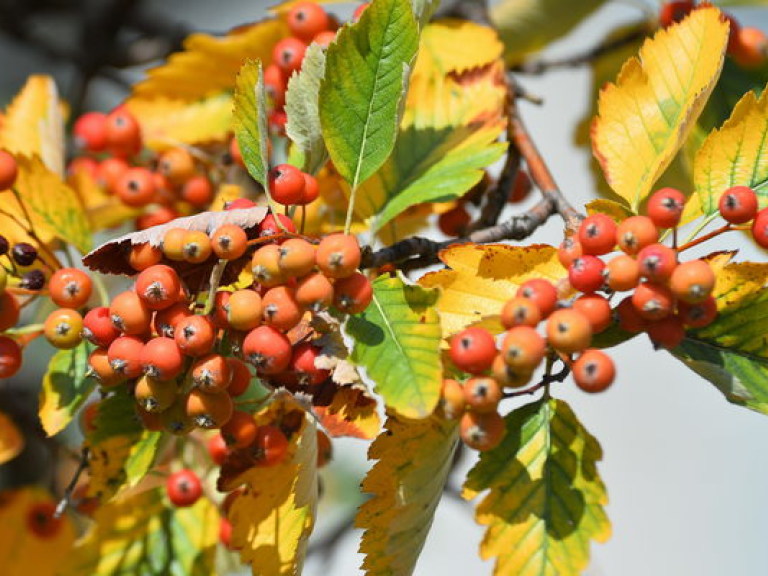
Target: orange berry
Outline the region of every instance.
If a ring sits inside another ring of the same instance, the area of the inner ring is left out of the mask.
[[[323,49],[327,49],[330,45],[336,38],[336,31],[326,30],[318,34],[313,38],[312,42],[318,45]]]
[[[85,305],[90,297],[93,285],[90,276],[82,270],[75,268],[61,268],[53,273],[48,283],[49,294],[54,303],[60,307],[77,309]]]
[[[262,297],[255,290],[243,289],[231,293],[226,303],[227,315],[227,322],[229,326],[237,330],[250,330],[260,325],[264,307]]]
[[[227,445],[236,449],[241,448],[245,448],[254,443],[258,431],[258,427],[254,418],[251,414],[240,410],[235,410],[229,420],[221,428],[221,434]]]
[[[572,237],[568,237],[560,245],[558,249],[558,259],[561,265],[565,268],[569,268],[573,261],[584,255],[584,252],[582,247],[578,240]]]
[[[287,453],[289,442],[282,430],[273,424],[259,427],[255,444],[257,453],[261,458],[260,464],[266,466],[272,466],[283,460]]]
[[[280,330],[289,330],[298,324],[303,314],[303,310],[296,300],[294,289],[287,286],[277,286],[267,290],[262,300],[263,306],[263,313],[264,323]]]
[[[669,279],[677,265],[677,254],[676,250],[661,244],[652,244],[645,247],[638,253],[637,258],[641,274],[651,281],[662,282]]]
[[[206,447],[209,455],[214,463],[220,466],[224,463],[229,453],[226,442],[220,433],[216,433],[207,440]]]
[[[280,250],[278,244],[268,244],[258,249],[254,254],[252,260],[252,273],[255,280],[265,287],[272,287],[280,285],[287,281],[287,277],[282,271],[279,265]]]
[[[442,385],[440,401],[439,405],[446,419],[451,420],[457,420],[463,415],[466,407],[466,400],[463,386],[457,381],[453,379],[444,379]]]
[[[97,180],[103,187],[112,192],[116,189],[118,182],[126,171],[130,168],[129,164],[122,158],[109,157],[100,162],[97,169]]]
[[[680,300],[690,304],[694,304],[702,301],[709,297],[714,288],[716,279],[714,272],[708,263],[702,260],[697,259],[679,264],[674,270],[669,281],[669,286],[673,294]]]
[[[584,254],[591,255],[601,255],[606,254],[612,251],[616,243],[616,234],[617,226],[613,219],[606,215],[600,213],[596,213],[586,217],[582,222],[579,228],[578,235],[578,239]]]
[[[641,216],[632,216],[626,219],[619,224],[616,230],[616,242],[621,250],[628,254],[632,255],[636,254],[645,247],[658,241],[659,234],[655,224],[649,217],[640,215]]]
[[[177,147],[169,149],[160,154],[157,165],[158,171],[174,185],[181,185],[195,175],[195,164],[193,156],[184,148]]]
[[[611,290],[618,291],[624,291],[634,289],[640,281],[640,267],[638,262],[632,256],[625,254],[620,254],[607,263],[607,270],[606,283]]]
[[[5,150],[0,150],[0,191],[11,189],[16,180],[18,172],[18,168],[16,160],[12,154]]]
[[[373,298],[373,287],[369,279],[362,273],[356,272],[350,276],[339,279],[334,283],[334,305],[339,311],[349,314],[358,314],[363,312],[368,306]]]
[[[186,232],[183,240],[182,249],[184,256],[184,260],[191,263],[200,263],[204,262],[208,259],[212,252],[211,240],[205,232],[198,230],[190,230]]]
[[[245,363],[238,359],[229,357],[227,361],[229,364],[231,376],[230,384],[226,391],[232,396],[235,397],[243,395],[250,385],[252,377],[250,370]]]
[[[588,349],[583,352],[573,364],[572,368],[575,384],[585,392],[594,393],[601,392],[608,388],[614,380],[615,376],[615,366],[613,360],[605,352],[595,349]]]
[[[501,385],[505,387],[517,388],[525,386],[531,381],[534,369],[523,368],[525,369],[513,368],[507,364],[503,355],[498,355],[493,361],[491,368],[491,372],[494,379]]]
[[[145,344],[143,340],[135,336],[121,336],[114,340],[110,345],[108,349],[108,358],[113,370],[127,379],[131,379],[139,377],[142,373],[141,355]]]
[[[596,334],[605,330],[612,323],[612,312],[609,301],[605,297],[595,294],[585,294],[576,299],[573,304],[573,309],[583,314],[589,321],[592,328],[592,333]]]
[[[92,111],[80,115],[73,124],[72,131],[75,148],[94,153],[104,151],[107,145],[106,124],[106,113]]]
[[[557,290],[553,284],[546,280],[538,278],[534,278],[523,283],[516,292],[516,296],[529,298],[535,302],[541,313],[542,318],[548,317],[556,308],[558,299]]]
[[[150,310],[161,310],[169,307],[177,302],[181,288],[181,282],[175,270],[168,265],[156,264],[144,270],[138,275],[135,286],[136,293]]]
[[[298,277],[303,276],[309,273],[314,269],[315,263],[315,247],[304,239],[296,238],[291,238],[282,243],[279,248],[278,266],[283,273],[289,277]]]
[[[361,262],[361,252],[356,236],[338,233],[324,237],[317,247],[316,254],[317,265],[321,272],[330,278],[346,278],[355,273]]]
[[[546,352],[546,343],[539,333],[533,328],[529,326],[515,326],[507,331],[502,341],[501,348],[501,354],[508,365],[513,368],[524,371],[531,371],[541,362]]]
[[[462,416],[460,423],[460,435],[465,444],[471,448],[480,451],[487,451],[492,449],[499,445],[505,433],[505,423],[503,418],[497,412],[481,413],[469,411]]]
[[[177,302],[169,307],[159,311],[154,315],[153,324],[154,331],[160,336],[164,336],[170,338],[174,338],[175,334],[175,328],[179,321],[192,315],[187,304],[183,302]]]
[[[322,6],[314,2],[306,1],[300,1],[293,5],[288,13],[287,22],[291,34],[309,44],[315,36],[321,32],[329,29],[331,22],[329,17]]]
[[[227,423],[233,414],[234,409],[234,405],[230,396],[224,392],[205,392],[198,388],[194,388],[189,393],[186,403],[186,411],[187,415],[194,423],[197,427],[209,429],[219,428]]]
[[[258,372],[262,374],[275,374],[285,371],[289,365],[292,355],[292,349],[291,344],[287,337],[271,326],[259,326],[249,332],[243,342],[242,349],[243,355],[246,360],[256,367]]]
[[[154,413],[162,412],[171,407],[177,396],[178,388],[174,380],[161,380],[153,378],[145,374],[139,378],[134,389],[134,398],[141,409],[147,412]]]
[[[159,263],[162,259],[163,253],[161,249],[148,243],[132,245],[128,258],[129,263],[134,270],[141,271],[154,265]]]
[[[162,242],[161,248],[164,255],[171,260],[176,261],[185,261],[185,255],[184,248],[187,232],[187,230],[182,228],[171,228],[165,232]]]
[[[135,155],[141,150],[142,142],[141,129],[139,124],[135,117],[129,112],[125,106],[120,106],[107,115],[105,123],[107,146],[114,156],[125,157]]]
[[[179,320],[174,330],[174,338],[179,347],[185,355],[195,357],[202,356],[209,353],[213,348],[215,341],[216,333],[212,322],[208,317],[197,315],[192,315]]]
[[[636,288],[632,298],[632,304],[642,318],[649,320],[659,320],[673,313],[675,303],[673,294],[666,286],[649,282],[643,282]]]
[[[121,374],[115,371],[109,361],[107,350],[103,348],[96,348],[89,356],[88,361],[90,373],[98,382],[104,388],[110,388],[126,382],[126,378]]]
[[[125,334],[134,335],[143,334],[149,331],[152,316],[152,312],[139,295],[132,291],[125,291],[115,296],[110,305],[110,315],[114,325]]]
[[[541,319],[541,313],[534,301],[528,298],[520,297],[514,297],[507,301],[502,309],[501,316],[501,322],[505,329],[509,329],[515,326],[524,325],[533,327],[537,326]]]
[[[503,396],[503,392],[501,386],[494,378],[477,376],[467,380],[463,388],[466,403],[469,409],[478,413],[482,413],[495,412]]]
[[[132,207],[142,207],[154,202],[156,192],[155,181],[152,174],[148,169],[141,167],[133,167],[127,169],[120,177],[117,181],[114,188],[114,192],[125,205]]]
[[[71,349],[79,345],[82,340],[83,318],[76,310],[64,308],[60,308],[50,313],[44,324],[44,334],[47,340],[55,347],[59,349]]]
[[[205,176],[200,175],[192,177],[183,184],[180,194],[181,199],[195,207],[200,208],[207,206],[214,200],[214,189],[210,180]]]
[[[211,237],[211,244],[213,251],[219,259],[234,260],[241,257],[247,249],[247,236],[244,230],[238,226],[233,224],[225,224],[217,229]]]
[[[16,374],[22,365],[22,352],[20,347],[16,341],[8,337],[0,335],[0,379],[9,378]]]
[[[552,347],[561,352],[569,354],[586,349],[591,344],[592,328],[589,319],[579,311],[572,309],[561,309],[552,313],[548,320],[546,329],[548,342]]]
[[[192,364],[191,373],[192,382],[202,390],[207,392],[224,390],[230,385],[231,375],[230,365],[224,357],[218,354],[209,354],[199,358]]]
[[[281,68],[284,74],[289,77],[292,72],[299,70],[306,50],[306,44],[297,38],[291,37],[287,37],[276,43],[273,49],[272,58],[272,62]]]
[[[182,352],[173,338],[167,337],[157,337],[149,340],[144,346],[140,355],[140,360],[144,373],[155,379],[162,380],[172,380],[181,373],[184,365],[184,358]]]
[[[333,303],[334,289],[333,285],[326,276],[318,272],[313,272],[299,279],[294,294],[297,302],[301,307],[315,311],[327,308]]]

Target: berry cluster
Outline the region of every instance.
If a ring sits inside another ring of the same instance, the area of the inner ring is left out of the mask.
[[[723,12],[724,18],[728,20],[730,27],[730,33],[727,52],[740,67],[747,68],[754,68],[763,65],[768,57],[768,36],[759,28],[748,26],[743,26],[730,14]],[[681,20],[697,7],[696,0],[684,0],[682,1],[669,1],[662,4],[659,14],[659,24],[665,28]],[[700,2],[697,6],[709,6],[710,2]]]

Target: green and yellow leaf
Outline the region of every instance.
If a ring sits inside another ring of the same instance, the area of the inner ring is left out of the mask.
[[[96,380],[85,375],[88,369],[88,357],[92,347],[87,343],[83,342],[74,349],[58,351],[51,359],[46,373],[43,378],[39,403],[39,417],[44,430],[48,436],[53,436],[66,427],[94,389],[96,385]]]
[[[254,179],[267,189],[268,154],[267,143],[268,137],[266,108],[267,104],[264,83],[262,65],[260,61],[248,60],[243,66],[237,76],[234,100],[234,129],[243,159],[248,171]]]
[[[344,327],[346,334],[354,340],[350,356],[351,361],[361,369],[361,373],[383,398],[386,406],[400,415],[409,418],[424,418],[433,412],[439,398],[442,378],[442,365],[440,355],[441,330],[439,317],[434,307],[439,293],[416,285],[408,285],[399,277],[393,278],[381,276],[373,282],[374,292],[373,301],[363,313],[350,316]]]
[[[368,459],[377,461],[368,473],[362,484],[362,490],[373,495],[359,509],[355,522],[356,527],[365,529],[359,551],[366,555],[362,568],[369,574],[412,574],[427,536],[450,471],[458,441],[458,426],[456,421],[449,421],[435,415],[417,420],[408,419],[390,413],[385,424],[385,430],[369,448]]]
[[[15,423],[6,413],[0,411],[0,465],[1,465],[13,459],[21,453],[25,445],[25,440]]]
[[[329,405],[313,405],[313,411],[317,417],[319,422],[331,437],[343,436],[359,438],[369,440],[375,438],[381,429],[381,423],[377,408],[377,402],[361,386],[338,386]]]
[[[605,87],[600,95],[597,115],[592,126],[593,150],[613,191],[627,202],[635,213],[654,185],[670,164],[690,133],[718,79],[721,70],[728,37],[728,26],[715,7],[697,9],[679,24],[660,31],[644,43],[637,58],[632,58],[624,64],[616,82]]]
[[[505,245],[477,245],[467,244],[449,248],[440,253],[440,258],[448,269],[426,274],[419,280],[419,284],[428,288],[442,288],[437,304],[444,339],[471,325],[480,325],[500,333],[502,329],[498,318],[504,303],[515,294],[520,284],[532,278],[544,278],[556,283],[566,277],[566,272],[557,259],[557,251],[554,247],[543,245],[520,247]]]
[[[425,26],[421,34],[418,57],[412,75],[412,82],[418,82],[424,77],[459,75],[474,69],[483,68],[493,63],[501,57],[504,46],[500,41],[497,34],[492,28],[473,23],[467,20],[443,19]],[[469,45],[473,50],[466,50]]]
[[[499,447],[481,454],[478,464],[468,473],[463,493],[469,500],[487,491],[476,510],[476,521],[488,527],[479,550],[483,559],[496,558],[494,574],[578,576],[589,565],[591,541],[605,542],[610,536],[611,528],[604,507],[608,500],[604,485],[597,472],[597,464],[602,458],[602,451],[598,442],[582,425],[564,401],[546,398],[509,413],[506,418],[506,434]]]
[[[215,552],[218,541],[219,515],[217,509],[207,497],[200,498],[192,507],[182,508],[174,507],[166,500],[164,487],[122,497],[101,505],[94,515],[94,521],[88,531],[77,543],[60,576],[79,576],[85,574],[96,576],[208,576],[215,572]]]

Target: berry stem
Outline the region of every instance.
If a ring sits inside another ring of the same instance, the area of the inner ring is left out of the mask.
[[[221,258],[213,268],[210,275],[208,295],[204,310],[203,311],[203,315],[208,315],[212,310],[215,303],[215,296],[228,261]]]
[[[533,394],[543,388],[548,387],[552,382],[563,382],[570,372],[570,367],[566,364],[559,372],[552,374],[549,373],[549,366],[547,371],[538,383],[530,387],[524,389],[504,393],[504,398],[510,398]]]
[[[723,226],[691,241],[687,242],[678,248],[678,252],[682,252],[698,245],[719,235],[729,231],[743,229],[743,228],[734,227],[730,223]]]
[[[86,445],[81,452],[78,466],[72,478],[67,486],[61,499],[57,505],[54,515],[54,518],[59,518],[63,515],[67,508],[71,503],[72,499],[72,495],[79,479],[82,474],[88,466],[89,453],[89,449]]]
[[[350,195],[348,201],[348,207],[345,221],[344,234],[349,235],[351,229],[353,210],[354,212],[354,205],[356,197],[357,186],[352,187]]]

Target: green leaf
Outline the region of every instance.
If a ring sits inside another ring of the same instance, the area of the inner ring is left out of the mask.
[[[316,173],[327,160],[328,156],[323,139],[318,107],[320,84],[324,76],[326,59],[323,49],[318,44],[311,44],[308,48],[302,63],[301,71],[289,78],[285,107],[287,115],[286,133],[303,153],[303,170],[312,174]]]
[[[128,458],[125,463],[126,479],[128,487],[133,487],[144,478],[151,468],[153,467],[162,436],[162,432],[143,430],[140,437],[132,446]]]
[[[482,178],[483,169],[497,161],[505,152],[507,143],[495,142],[504,127],[496,122],[489,125],[478,122],[467,125],[448,126],[440,128],[409,126],[400,131],[392,154],[381,168],[361,186],[360,203],[367,203],[361,209],[367,213],[373,212],[377,214],[373,222],[372,231],[377,231],[397,216],[412,206],[427,202],[447,202],[460,197],[469,190]]]
[[[264,190],[268,190],[267,179],[268,166],[266,96],[261,61],[247,60],[237,75],[234,97],[234,130],[246,168],[252,177],[261,184]]]
[[[522,62],[527,54],[541,49],[551,42],[565,35],[583,20],[603,4],[606,0],[580,0],[576,2],[572,0],[502,0],[491,7],[491,20],[499,31],[500,36],[505,45],[505,59],[510,65]]]
[[[327,52],[325,76],[320,86],[320,119],[326,144],[335,167],[354,190],[380,167],[389,155],[394,145],[411,67],[418,48],[419,31],[409,0],[374,0],[366,10],[358,23],[342,27]]]
[[[354,341],[350,360],[363,369],[363,375],[373,382],[378,393],[384,398],[386,406],[409,418],[424,418],[433,412],[439,398],[442,376],[442,364],[440,354],[441,327],[438,315],[434,307],[438,297],[438,291],[405,284],[401,278],[391,278],[382,275],[374,281],[374,299],[366,311],[357,315],[350,316],[345,325],[345,332]]]
[[[170,507],[163,488],[156,488],[102,505],[96,512],[89,530],[77,543],[62,576],[74,576],[86,574],[97,576],[206,576],[215,573],[215,555],[218,536],[219,516],[214,505],[204,496],[192,506],[185,508]]]
[[[482,559],[496,558],[495,574],[577,576],[589,565],[591,540],[604,541],[610,536],[610,524],[604,509],[607,499],[604,485],[597,472],[597,462],[602,459],[602,451],[598,442],[582,425],[565,402],[547,397],[512,412],[505,418],[506,434],[499,446],[480,455],[480,460],[468,474],[464,487],[464,497],[473,498],[483,491],[489,491],[476,508],[476,521],[488,527],[480,549]]]
[[[46,373],[43,378],[39,404],[39,416],[44,429],[48,436],[52,436],[66,427],[94,389],[96,385],[95,379],[87,377],[88,359],[92,346],[85,341],[73,349],[58,351],[51,359]]]
[[[412,574],[433,520],[435,510],[439,502],[450,471],[458,441],[458,426],[456,421],[449,421],[435,416],[413,421],[391,413],[385,424],[385,430],[378,436],[369,449],[368,458],[377,461],[369,471],[362,485],[362,490],[373,495],[359,509],[354,525],[365,530],[359,551],[366,555],[362,568],[369,574]]]
[[[135,401],[125,388],[120,387],[100,401],[94,422],[94,430],[86,436],[90,442],[96,444],[117,436],[124,436],[137,437],[141,435],[143,428],[136,414]]]

